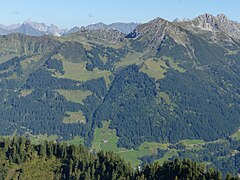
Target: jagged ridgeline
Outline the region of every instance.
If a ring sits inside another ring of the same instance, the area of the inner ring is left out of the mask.
[[[227,169],[236,174],[240,168],[239,158],[240,96],[240,41],[238,25],[229,20],[224,16],[217,16],[203,15],[191,21],[177,22],[171,22],[158,18],[144,24],[139,25],[133,32],[127,35],[111,29],[82,29],[75,33],[60,37],[48,36],[34,37],[17,34],[12,34],[0,37],[0,107],[0,133],[5,136],[26,134],[29,138],[41,141],[47,135],[58,141],[78,141],[94,149],[102,150],[104,146],[121,155],[125,152],[133,153],[138,152],[138,156],[131,156],[136,164],[147,162],[157,157],[164,160],[176,157],[189,157],[212,164],[226,170],[225,161],[231,164]],[[155,150],[150,154],[145,153],[146,143],[150,143]],[[193,156],[194,153],[201,153],[203,158]],[[210,149],[213,154],[211,159],[209,155]],[[112,135],[110,139],[107,132]]]
[[[203,164],[197,163],[187,159],[181,161],[176,159],[175,161],[163,163],[163,167],[156,163],[152,165],[148,165],[143,168],[133,168],[117,155],[110,152],[98,152],[97,154],[89,151],[84,147],[80,145],[69,145],[65,143],[60,144],[51,142],[45,142],[39,145],[34,145],[27,139],[23,137],[13,137],[12,139],[6,138],[0,140],[0,178],[3,179],[105,179],[134,179],[173,179],[222,179],[221,172],[213,169],[207,169]],[[228,174],[226,177],[227,180],[233,180],[238,178]]]

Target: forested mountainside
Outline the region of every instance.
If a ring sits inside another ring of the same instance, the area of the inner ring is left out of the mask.
[[[91,148],[101,150],[105,144],[113,151],[125,156],[124,152],[135,154],[129,160],[139,165],[159,159],[161,161],[177,157],[188,157],[215,166],[219,169],[237,174],[240,169],[239,159],[240,95],[240,37],[230,28],[224,29],[214,26],[223,27],[225,22],[229,27],[230,21],[224,16],[213,17],[206,14],[191,22],[170,22],[160,18],[155,19],[147,23],[139,25],[134,31],[126,36],[122,33],[112,29],[99,29],[95,30],[81,29],[76,33],[60,37],[52,37],[48,36],[36,37],[27,36],[20,34],[12,34],[0,37],[0,97],[1,101],[0,110],[0,133],[5,136],[16,135],[22,135],[41,140],[43,135],[53,136],[56,141],[69,141],[79,139],[78,143],[83,143]],[[144,149],[155,149],[149,153],[145,153]],[[113,136],[109,137],[106,132],[110,132]],[[226,167],[225,163],[232,164]]]
[[[112,180],[119,179],[143,179],[167,179],[171,180],[180,179],[212,179],[221,180],[222,176],[221,172],[210,168],[211,169],[206,168],[204,164],[194,162],[188,159],[171,161],[165,162],[162,166],[157,163],[145,166],[144,168],[138,168],[140,167],[133,168],[117,155],[110,152],[103,152],[101,151],[97,153],[92,152],[80,145],[69,145],[65,143],[60,143],[46,142],[38,145],[34,145],[27,139],[23,137],[14,137],[10,139],[6,138],[0,140],[0,178],[3,179],[80,179],[105,179],[103,180],[112,179]],[[239,179],[227,173],[226,180],[235,180]]]

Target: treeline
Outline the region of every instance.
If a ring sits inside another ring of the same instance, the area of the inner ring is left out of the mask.
[[[147,165],[143,168],[133,168],[117,155],[110,152],[93,152],[80,145],[70,145],[63,143],[46,142],[42,144],[36,145],[32,144],[26,137],[14,137],[12,138],[2,138],[0,141],[0,179],[17,177],[17,179],[43,179],[44,171],[40,171],[37,175],[37,169],[44,169],[44,166],[49,166],[49,174],[52,174],[54,179],[131,179],[135,180],[140,179],[198,179],[222,179],[221,172],[213,169],[208,169],[202,164],[197,163],[187,159],[181,160],[177,159],[173,161],[165,162],[162,166],[157,163]],[[226,179],[239,179],[228,174]],[[57,163],[51,164],[52,160]],[[31,164],[30,168],[26,165]]]

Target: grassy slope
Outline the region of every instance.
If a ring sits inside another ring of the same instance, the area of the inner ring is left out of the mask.
[[[165,73],[166,73],[168,68],[171,68],[182,73],[186,70],[180,67],[179,67],[177,63],[173,61],[173,59],[169,57],[161,57],[160,59],[152,58],[150,58],[144,61],[143,65],[141,69],[141,71],[156,79],[163,79],[165,77]]]
[[[72,137],[74,138],[70,140],[66,142],[69,144],[78,145],[80,145],[78,144],[84,145],[84,138],[76,136],[74,137]]]
[[[58,92],[62,95],[69,101],[78,103],[83,104],[83,100],[87,98],[88,96],[92,95],[92,92],[90,91],[74,90],[57,90],[57,92]]]
[[[124,148],[120,148],[117,146],[118,140],[115,130],[110,129],[109,126],[110,122],[108,121],[104,121],[103,123],[103,127],[101,128],[96,128],[94,134],[94,139],[92,143],[92,147],[91,148],[96,150],[96,151],[100,150],[109,151],[109,150],[114,152],[118,154],[122,157],[133,166],[137,166],[141,164],[141,162],[138,158],[143,157],[149,155],[153,155],[157,153],[157,148],[163,149],[167,149],[167,144],[163,144],[152,142],[145,142],[137,149],[136,150],[132,149],[131,150]]]
[[[237,132],[230,136],[231,137],[234,139],[239,140],[240,140],[240,131]]]
[[[146,156],[149,156],[157,154],[159,148],[160,149],[165,150],[169,150],[163,157],[155,161],[161,163],[159,164],[163,164],[163,162],[168,160],[174,156],[178,156],[177,151],[176,149],[170,149],[167,147],[171,144],[163,144],[155,142],[145,142],[140,145],[138,149],[132,149],[120,148],[117,146],[118,140],[118,138],[114,129],[110,129],[109,126],[110,122],[108,121],[103,121],[102,125],[103,124],[102,128],[96,128],[94,134],[94,140],[93,140],[91,149],[93,149],[97,151],[101,150],[106,151],[112,151],[118,154],[122,157],[133,166],[137,166],[141,164],[141,160],[139,158]],[[200,148],[200,146],[205,142],[202,140],[184,140],[179,142],[179,143],[183,143],[187,148]]]
[[[76,112],[66,112],[69,116],[64,118],[63,123],[68,124],[77,123],[81,123],[86,124],[86,119],[82,112],[80,111]]]
[[[56,75],[56,77],[61,78],[66,78],[79,81],[82,82],[88,81],[93,79],[97,79],[104,76],[105,80],[109,77],[111,73],[108,71],[102,71],[96,68],[92,71],[87,71],[85,67],[86,67],[86,63],[85,62],[79,63],[75,63],[63,61],[63,65],[65,73],[62,75]]]
[[[143,61],[142,57],[144,54],[145,53],[133,52],[129,52],[125,58],[115,64],[115,67],[118,68],[123,67],[134,64],[141,64],[144,60]]]
[[[73,90],[57,90],[57,92],[64,96],[67,100],[73,102],[83,104],[85,103],[83,102],[88,96],[92,95],[92,93],[91,91]],[[78,112],[65,112],[70,116],[66,116],[63,121],[63,123],[69,124],[70,123],[82,123],[86,124],[86,120],[85,116],[84,116],[82,111],[79,110]]]
[[[55,141],[59,138],[58,137],[57,135],[51,135],[43,134],[45,135],[40,134],[38,135],[30,135],[29,137],[31,141],[31,143],[35,144],[39,144],[44,142],[45,141]]]

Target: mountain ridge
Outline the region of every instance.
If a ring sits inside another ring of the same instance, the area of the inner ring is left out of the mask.
[[[5,26],[7,25],[0,25],[0,35],[5,35],[13,33],[21,33],[26,35],[37,36],[51,35],[56,36],[61,36],[73,33],[80,31],[81,27],[76,26],[70,29],[60,28],[57,26],[53,24],[49,25],[44,24],[46,23],[41,23],[35,22],[31,20],[27,20],[20,24],[16,24]],[[140,23],[128,23],[118,22],[107,25],[103,23],[99,22],[101,23],[92,24],[85,27],[87,29],[91,30],[106,29],[110,29],[117,30],[123,33],[127,34],[133,30]]]
[[[228,33],[232,37],[240,39],[240,25],[238,22],[230,20],[223,14],[219,14],[215,16],[210,14],[204,14],[196,17],[197,18],[189,19],[185,18],[181,20],[177,18],[171,23],[173,23],[182,27],[190,30],[197,29],[212,31],[222,31]],[[82,28],[77,26],[69,29],[60,28],[55,25],[51,24],[52,25],[47,25],[43,23],[34,22],[31,20],[27,20],[21,24],[15,24],[7,26],[5,25],[0,25],[0,35],[4,35],[12,33],[22,33],[26,35],[40,36],[47,35],[60,36],[70,34],[78,31]],[[88,25],[84,28],[92,30],[99,29],[112,29],[117,30],[123,33],[128,34],[130,33],[141,24],[147,24],[145,23],[136,23],[132,22],[128,23],[121,22],[117,22],[109,24],[108,25],[101,22],[93,24]],[[166,20],[165,21],[170,23],[170,21]]]

